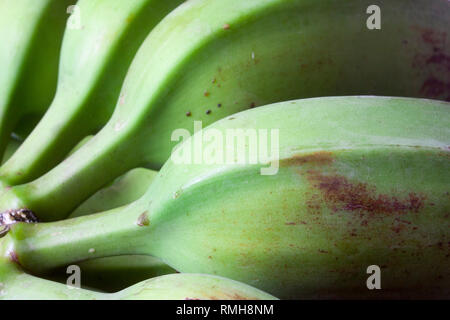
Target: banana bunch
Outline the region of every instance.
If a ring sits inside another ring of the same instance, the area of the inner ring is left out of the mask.
[[[60,49],[65,27],[65,21],[67,17],[66,10],[76,0],[3,0],[0,4],[0,36],[2,40],[0,54],[0,157],[2,157],[9,142],[9,137],[14,130],[18,136],[26,135],[32,128],[38,118],[44,113],[51,101],[55,92]]]
[[[232,280],[210,275],[192,274],[176,274],[157,277],[141,282],[115,293],[106,293],[84,289],[78,289],[32,276],[25,273],[14,264],[8,261],[0,261],[0,277],[1,285],[0,298],[4,299],[37,300],[56,300],[60,299],[71,300],[159,300],[232,300],[236,299],[247,300],[274,300],[277,298],[249,286]]]
[[[21,147],[1,169],[1,181],[4,186],[25,183],[43,174],[64,158],[71,149],[83,138],[98,131],[108,120],[114,108],[114,103],[119,96],[120,88],[129,66],[137,50],[147,35],[160,20],[182,0],[135,0],[131,1],[115,0],[79,0],[76,5],[76,10],[78,21],[65,31],[62,45],[56,93],[45,115]],[[57,15],[66,16],[64,4],[59,0],[48,1],[22,0],[18,3],[27,2],[27,6],[33,6],[31,2],[44,3],[51,2],[59,4]],[[6,1],[13,2],[10,7],[16,7],[15,1]],[[10,15],[6,9],[1,12]],[[33,157],[23,155],[33,153]],[[37,81],[39,77],[31,77]],[[30,33],[35,32],[31,27]],[[28,73],[26,80],[30,78]]]
[[[218,299],[405,298],[450,298],[449,226],[450,136],[449,2],[445,0],[379,0],[377,6],[381,19],[380,28],[368,28],[370,1],[350,0],[343,3],[332,0],[140,0],[79,0],[65,29],[63,40],[43,49],[41,40],[60,30],[49,23],[65,22],[67,6],[75,1],[38,0],[38,5],[27,11],[28,0],[2,2],[3,12],[18,30],[29,24],[22,37],[9,37],[17,54],[1,44],[0,63],[9,71],[0,77],[4,93],[0,99],[0,153],[6,150],[0,170],[0,281],[5,287],[2,298],[59,299]],[[83,270],[83,289],[75,290],[65,287],[67,267],[75,264]],[[366,268],[375,266],[382,271],[383,290],[368,290]],[[51,48],[60,70],[46,64]],[[48,83],[36,76],[38,66],[47,75]],[[33,284],[27,289],[19,284],[25,279]],[[0,23],[0,33],[10,29]],[[35,119],[41,119],[31,132]]]

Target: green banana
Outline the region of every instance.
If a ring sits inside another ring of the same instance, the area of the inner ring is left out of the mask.
[[[2,40],[0,45],[0,158],[2,157],[12,132],[15,128],[21,133],[22,127],[26,127],[28,118],[42,116],[53,97],[56,87],[59,54],[67,17],[66,8],[76,0],[1,0],[0,5],[0,36]]]
[[[78,264],[82,271],[82,283],[90,287],[109,292],[118,291],[138,282],[154,277],[177,272],[165,264],[158,259],[148,256],[119,256],[114,257],[95,259],[82,262]],[[110,185],[104,188],[99,191],[86,201],[69,216],[71,217],[82,216],[115,208],[132,202],[144,194],[157,173],[148,169],[139,168],[133,170],[118,178]],[[66,272],[66,267],[51,273],[48,277],[48,279],[65,282],[67,277]],[[20,146],[20,142],[16,139],[11,139],[4,156],[4,161]],[[87,136],[74,150],[80,147],[92,138]]]
[[[176,272],[176,271],[159,260],[150,256],[117,256],[90,260],[79,263],[82,273],[82,283],[94,288],[101,289],[105,291],[112,292],[119,290],[145,279]],[[148,188],[158,172],[147,169],[140,168],[135,169],[116,179],[114,183],[104,188],[99,191],[86,201],[72,213],[69,218],[91,214],[108,210],[128,204],[136,200],[142,196]],[[65,267],[60,271],[53,272],[52,280],[65,274]]]
[[[16,265],[8,261],[0,261],[0,299],[5,300],[89,300],[211,300],[273,300],[277,298],[244,284],[224,278],[215,276],[195,274],[176,274],[157,277],[139,283],[116,293],[107,294],[84,289],[72,288],[62,284],[42,279],[26,274]]]
[[[117,256],[90,260],[79,263],[82,273],[82,283],[94,288],[109,292],[114,292],[146,279],[177,272],[159,260],[150,256]],[[91,214],[108,210],[128,204],[136,200],[142,196],[148,188],[158,172],[142,168],[138,168],[130,171],[96,193],[70,214],[69,218]],[[50,279],[64,279],[66,267],[60,270],[53,272]],[[93,137],[86,137],[74,151],[75,151],[90,140]]]
[[[103,188],[80,205],[75,211],[71,213],[69,217],[74,217],[91,214],[98,212],[104,211],[128,204],[136,200],[144,194],[155,177],[157,172],[149,169],[141,168],[137,168],[131,170],[118,178],[112,183]],[[18,139],[13,137],[7,146],[2,162],[3,163],[8,160],[13,153],[18,149],[21,143]],[[89,136],[82,140],[70,153],[71,154],[80,148],[93,137]]]
[[[152,170],[142,168],[138,168],[130,171],[118,178],[110,185],[100,190],[86,201],[68,216],[71,218],[108,210],[128,204],[140,198],[146,191],[157,174],[157,172]]]
[[[5,192],[0,200],[0,210],[30,209],[43,221],[63,219],[81,203],[100,188],[132,168],[143,167],[159,168],[166,160],[175,145],[170,136],[178,127],[192,131],[194,120],[201,120],[205,125],[241,110],[260,105],[296,98],[316,96],[354,94],[376,94],[402,96],[430,96],[445,99],[447,92],[432,95],[422,89],[428,78],[444,79],[449,74],[445,68],[438,68],[431,41],[448,55],[448,47],[441,48],[450,24],[448,17],[450,10],[448,1],[434,0],[432,7],[428,0],[378,1],[383,11],[383,26],[381,30],[369,30],[366,26],[366,10],[371,1],[349,0],[345,4],[332,0],[277,0],[243,1],[192,0],[181,5],[167,16],[149,35],[139,50],[130,68],[114,113],[107,125],[87,144],[48,173],[30,183],[14,187]],[[55,138],[62,143],[72,137],[72,131]],[[418,64],[419,57],[425,57],[429,63]],[[40,142],[34,142],[40,149]]]
[[[139,255],[128,255],[124,256],[118,256],[95,259],[84,261],[77,263],[81,271],[81,282],[84,286],[105,292],[115,292],[126,288],[139,282],[152,278],[164,275],[177,273],[175,270],[155,257]],[[42,276],[47,279],[63,283],[67,281],[67,266],[65,266]]]
[[[150,278],[172,273],[176,273],[176,271],[165,264],[158,259],[150,256],[117,256],[90,260],[81,262],[78,264],[82,271],[82,283],[88,286],[110,292],[121,290],[131,285]],[[130,171],[118,178],[111,184],[101,189],[70,214],[69,218],[91,214],[108,210],[128,204],[136,200],[142,196],[148,188],[158,172],[142,168],[138,168]],[[60,270],[53,271],[49,278],[50,280],[65,281],[66,277],[66,266]],[[74,148],[71,153],[76,151],[89,141],[93,137],[89,136],[82,140],[79,145]]]
[[[13,223],[5,238],[18,262],[27,269],[38,274],[57,267],[88,259],[128,254],[153,255],[181,272],[216,274],[249,284],[281,298],[388,298],[435,297],[446,298],[450,296],[449,224],[450,134],[450,103],[423,99],[355,96],[307,99],[285,102],[245,111],[216,122],[184,142],[162,168],[144,196],[132,204],[103,213],[50,223]],[[201,154],[224,154],[226,150],[235,150],[229,161],[206,163],[179,163],[177,156],[192,153],[192,148]],[[375,264],[381,268],[382,290],[368,290],[366,268]],[[226,135],[242,129],[248,136],[236,151],[234,140],[224,145]],[[257,163],[247,161],[265,149],[271,150],[270,154],[260,156]],[[267,175],[268,168],[277,168],[276,174]],[[255,140],[250,140],[252,131],[258,133]],[[201,148],[196,147],[197,141],[204,141]],[[251,141],[259,142],[256,149]]]
[[[3,155],[2,161],[1,162],[2,164],[8,160],[12,155],[19,147],[21,143],[17,138],[13,137],[12,137],[7,145],[7,146]]]
[[[66,29],[61,52],[61,60],[56,94],[46,114],[13,157],[0,168],[0,180],[5,187],[28,182],[44,173],[62,160],[67,154],[83,137],[96,132],[106,123],[112,113],[115,102],[119,96],[120,88],[131,61],[143,40],[155,25],[182,0],[136,0],[132,1],[114,0],[80,0],[77,5],[79,16],[79,26]],[[11,119],[5,115],[3,119]]]

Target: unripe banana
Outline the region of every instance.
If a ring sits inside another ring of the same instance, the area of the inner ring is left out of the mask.
[[[61,51],[61,60],[56,94],[46,114],[17,152],[0,170],[0,180],[5,187],[30,181],[44,173],[61,161],[74,146],[85,136],[95,133],[106,123],[113,111],[115,102],[119,96],[120,88],[131,61],[142,42],[155,25],[171,10],[183,0],[135,0],[131,1],[115,0],[81,0],[77,3],[78,25],[66,30]],[[22,96],[31,97],[28,93],[21,92]],[[47,63],[39,64],[45,67]],[[37,75],[36,80],[41,80]]]
[[[155,177],[157,172],[149,169],[141,168],[137,168],[131,170],[97,192],[79,206],[75,211],[71,213],[69,217],[74,217],[91,214],[119,207],[132,202],[141,197],[145,192]],[[10,157],[19,147],[21,143],[18,138],[13,137],[10,140],[5,151],[2,163],[6,162]],[[71,154],[80,148],[90,140],[93,136],[88,136],[79,143],[70,153]]]
[[[137,283],[148,279],[164,275],[177,273],[178,272],[160,260],[154,257],[142,255],[126,255],[87,260],[77,263],[81,272],[81,277],[80,282],[84,287],[103,292],[117,292]],[[63,283],[66,283],[68,277],[67,272],[69,266],[64,266],[44,275],[46,279]]]
[[[82,271],[82,283],[86,286],[102,291],[113,292],[120,290],[144,280],[155,277],[177,272],[158,259],[150,256],[137,256],[122,256],[103,258],[81,262],[78,264]],[[157,173],[151,170],[142,168],[137,168],[116,179],[113,183],[100,190],[85,202],[69,216],[74,217],[91,214],[115,208],[133,202],[143,195],[155,177]],[[17,149],[20,145],[20,141],[12,137],[5,152],[3,161],[7,160]],[[47,276],[50,280],[65,282],[67,278],[66,267],[60,270],[56,270]],[[72,152],[89,141],[92,137],[86,137]]]
[[[141,168],[137,168],[132,170],[131,170],[124,175],[118,178],[111,184],[101,189],[87,200],[73,212],[68,216],[71,218],[95,213],[105,211],[128,204],[140,198],[145,193],[156,176],[157,172],[152,170]]]
[[[21,142],[15,137],[12,137],[9,141],[6,148],[1,162],[2,164],[8,160],[12,155],[19,147]]]
[[[16,265],[1,258],[0,265],[0,300],[125,300],[206,300],[275,300],[276,298],[259,290],[238,282],[217,276],[194,274],[176,274],[157,277],[139,283],[116,293],[107,294],[84,289],[77,289],[71,288],[66,285],[42,279],[26,274]]]
[[[117,291],[144,280],[171,273],[176,273],[176,271],[155,257],[147,256],[134,256],[122,256],[94,259],[82,262],[78,264],[82,272],[82,283],[90,287],[109,292]],[[114,182],[100,190],[79,206],[75,211],[70,214],[69,218],[102,212],[128,204],[140,198],[148,188],[158,172],[142,168],[136,168],[117,178]],[[49,278],[51,280],[55,280],[64,282],[66,278],[66,266],[60,270],[53,271]],[[92,139],[92,135],[82,140],[71,152],[71,154],[80,148],[85,144]]]
[[[117,256],[90,260],[79,263],[82,273],[82,282],[88,286],[110,292],[119,290],[146,279],[177,272],[158,259],[150,256]],[[158,172],[142,168],[137,168],[116,179],[112,184],[100,190],[86,201],[72,213],[70,214],[69,218],[91,214],[104,211],[122,206],[130,203],[138,199],[143,195],[150,185]],[[53,274],[52,279],[57,279],[64,275],[66,270],[64,267],[62,270]]]
[[[449,39],[446,32],[450,27],[448,1],[438,0],[417,0],[381,1],[383,24],[381,30],[369,30],[366,25],[368,1],[350,0],[344,4],[331,0],[263,0],[253,1],[231,0],[192,0],[184,3],[166,17],[152,32],[141,47],[130,68],[114,113],[107,125],[87,144],[47,174],[30,183],[12,188],[0,198],[0,211],[24,208],[31,210],[43,221],[59,220],[65,217],[83,201],[112,180],[133,168],[142,166],[156,168],[162,165],[175,145],[170,138],[175,129],[184,128],[193,131],[193,120],[200,120],[206,125],[233,113],[255,106],[301,97],[354,94],[371,94],[421,96],[446,99],[448,91],[426,90],[428,81],[432,77],[442,82],[448,78],[448,71],[436,55],[447,57],[450,49],[443,44]],[[59,141],[71,140],[74,131],[53,138]],[[39,141],[35,141],[36,148],[41,148]],[[27,152],[27,157],[33,157],[33,153]],[[429,63],[418,63],[424,59]]]
[[[58,60],[65,24],[67,17],[66,8],[77,0],[1,0],[0,5],[0,63],[0,157],[1,158],[14,128],[22,132],[22,127],[26,127],[32,116],[42,116],[52,99],[56,88]]]
[[[187,140],[177,149],[176,154],[225,154],[233,149],[230,160],[205,163],[180,162],[171,158],[163,167],[144,196],[130,205],[107,212],[58,222],[33,224],[19,223],[12,225],[5,241],[11,241],[11,248],[21,265],[36,273],[83,260],[125,254],[146,254],[158,257],[179,271],[214,274],[244,282],[282,298],[392,298],[431,297],[446,298],[450,297],[449,220],[450,200],[448,192],[450,177],[450,108],[450,103],[421,99],[378,97],[332,97],[289,101],[242,112],[214,123]],[[382,290],[368,290],[366,269],[374,265],[381,269]],[[244,143],[226,142],[227,135],[234,135],[236,129],[245,132]],[[271,151],[265,156],[259,154],[264,148]],[[256,154],[258,162],[249,162]],[[267,175],[269,166],[276,170]],[[201,147],[196,146],[197,141],[204,141]]]

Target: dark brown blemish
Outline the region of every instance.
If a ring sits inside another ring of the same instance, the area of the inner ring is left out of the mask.
[[[450,69],[450,57],[445,51],[447,34],[448,33],[427,28],[422,28],[417,26],[413,26],[412,29],[420,33],[423,42],[429,46],[429,53],[417,53],[414,58],[413,67],[419,69],[429,70],[429,73],[423,83],[420,92],[424,97],[429,98],[440,99],[450,101],[450,83],[447,76]],[[435,66],[434,70],[430,70],[430,64]]]
[[[139,226],[148,226],[150,223],[148,216],[148,213],[149,212],[145,211],[138,217],[137,224]]]
[[[285,225],[295,225],[302,224],[304,225],[308,224],[304,221],[301,221],[297,222],[286,222]]]
[[[10,260],[15,263],[19,265],[20,265],[20,263],[16,252],[14,251],[10,251],[9,256],[10,256]]]
[[[220,102],[217,106],[218,108],[222,107],[222,104]]]
[[[31,212],[31,210],[24,208],[20,209],[11,209],[0,213],[0,224],[1,226],[6,225],[10,225],[18,222],[31,223],[35,223],[39,222],[39,220],[32,210]]]
[[[446,68],[448,72],[449,70],[450,72],[450,57],[444,53],[438,51],[438,53],[431,56],[431,58],[430,56],[426,62],[428,64],[437,64],[442,66]]]
[[[207,90],[206,92],[205,90],[204,95],[206,97],[210,96],[210,94]]]
[[[432,98],[433,97],[438,97],[445,94],[446,92],[450,93],[450,83],[447,83],[447,84],[440,80],[432,76],[428,77],[422,85],[421,92],[424,96]],[[446,99],[446,101],[450,101],[450,94]]]
[[[212,111],[211,110],[207,110],[206,113],[207,115],[211,114]]]
[[[384,194],[376,194],[376,188],[364,183],[352,183],[346,177],[338,175],[326,175],[316,170],[308,170],[308,179],[313,186],[321,191],[325,203],[335,212],[339,210],[350,211],[363,211],[372,214],[404,214],[410,212],[417,212],[424,207],[425,196],[413,192],[409,192],[408,196],[402,199]]]
[[[186,114],[187,117],[190,117],[192,114],[189,110]]]
[[[243,296],[237,293],[235,293],[231,295],[227,294],[225,295],[228,297],[232,300],[258,300],[252,297],[249,297]]]
[[[280,166],[296,166],[308,164],[317,165],[326,165],[330,164],[334,161],[332,153],[327,151],[320,151],[309,154],[305,154],[295,155],[289,159],[285,159],[280,161]]]
[[[413,29],[415,29],[421,32],[422,38],[424,42],[434,47],[441,47],[445,42],[446,36],[446,32],[440,32],[429,28],[413,27]]]

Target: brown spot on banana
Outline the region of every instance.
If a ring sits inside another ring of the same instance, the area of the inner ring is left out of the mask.
[[[149,212],[145,211],[138,217],[137,224],[139,226],[148,226],[150,223],[148,216],[148,213]]]

